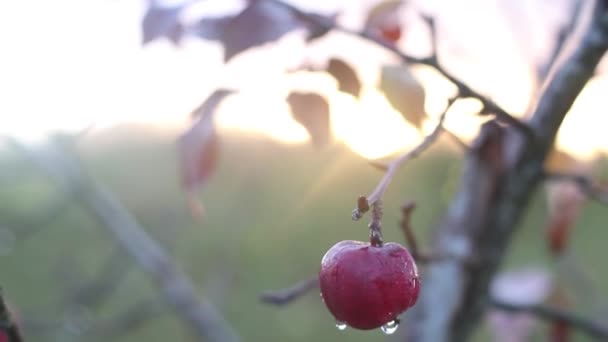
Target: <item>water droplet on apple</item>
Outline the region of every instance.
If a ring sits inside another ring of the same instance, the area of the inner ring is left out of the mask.
[[[398,330],[399,323],[397,320],[393,320],[388,322],[381,327],[382,332],[388,335],[390,335],[396,332],[397,328]]]
[[[338,330],[342,331],[346,329],[347,328],[347,324],[341,321],[337,320],[336,321],[336,326],[338,329]]]

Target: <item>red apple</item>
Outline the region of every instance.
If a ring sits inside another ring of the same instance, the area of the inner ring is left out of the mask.
[[[354,328],[367,330],[377,328],[397,319],[400,314],[415,304],[418,298],[420,287],[420,281],[416,265],[412,256],[404,247],[396,243],[387,243],[380,246],[373,246],[368,243],[357,241],[341,241],[330,248],[323,258],[319,275],[321,294],[326,305],[337,321],[342,322]]]

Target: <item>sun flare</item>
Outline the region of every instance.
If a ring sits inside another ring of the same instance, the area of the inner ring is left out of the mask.
[[[337,91],[335,82],[328,74],[304,72],[283,74],[306,49],[292,42],[293,48],[241,59],[240,70],[233,63],[224,68],[220,46],[210,43],[187,43],[178,50],[163,40],[142,48],[139,44],[141,38],[138,25],[143,8],[140,2],[106,2],[94,1],[86,6],[75,0],[58,0],[44,6],[44,11],[31,11],[32,0],[0,3],[0,25],[6,29],[0,31],[4,61],[0,65],[0,89],[5,95],[0,103],[1,122],[0,134],[16,136],[26,140],[40,140],[53,131],[77,131],[89,126],[106,127],[128,122],[140,122],[172,128],[189,124],[188,112],[199,104],[206,94],[230,79],[245,87],[239,95],[230,97],[220,106],[217,121],[220,130],[234,130],[264,135],[284,143],[305,143],[309,140],[307,131],[291,117],[285,98],[291,89],[300,89],[319,92],[328,99],[331,110],[331,127],[335,141],[346,145],[365,158],[379,158],[410,148],[431,130],[448,97],[454,94],[455,87],[429,68],[416,68],[414,72],[426,89],[425,106],[429,116],[420,132],[410,125],[391,106],[373,84],[374,80],[364,76],[364,87],[359,99]],[[603,112],[603,91],[608,85],[608,79],[600,76],[591,81],[577,100],[560,131],[556,142],[559,148],[579,158],[588,159],[599,153],[608,153],[608,136],[603,131],[608,122]],[[521,113],[531,88],[530,81],[518,79],[523,67],[497,52],[495,57],[500,68],[489,73],[475,65],[459,72],[477,89],[488,89],[490,96],[510,111]],[[468,142],[476,135],[481,123],[486,119],[474,114],[479,111],[479,103],[473,100],[462,100],[455,104],[445,122],[445,126]],[[356,57],[371,66],[365,73],[370,74],[378,57],[375,50]],[[351,40],[341,39],[332,47],[349,52]],[[39,25],[23,25],[22,16],[6,13],[21,13]],[[69,16],[60,11],[68,7],[78,13]],[[45,39],[40,39],[39,27],[45,27]],[[20,27],[19,36],[12,34],[14,27]]]

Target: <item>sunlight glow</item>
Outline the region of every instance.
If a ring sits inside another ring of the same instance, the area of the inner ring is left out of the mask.
[[[338,94],[333,99],[332,106],[333,112],[332,123],[336,137],[342,141],[363,157],[372,159],[380,158],[411,146],[420,140],[420,135],[414,127],[406,123],[399,113],[395,111],[380,93],[374,89],[363,92],[358,103],[350,96]]]
[[[605,133],[608,126],[608,117],[606,114],[606,89],[608,89],[608,76],[593,78],[586,86],[576,100],[569,113],[564,120],[557,137],[556,144],[557,148],[567,153],[582,159],[590,159],[597,156],[600,153],[608,154],[608,134]]]
[[[187,126],[190,121],[188,113],[216,87],[238,87],[241,93],[228,98],[219,108],[217,122],[220,129],[261,134],[285,143],[304,143],[309,140],[307,131],[292,119],[285,99],[291,89],[314,91],[326,95],[330,103],[332,131],[336,142],[345,144],[365,158],[379,158],[410,148],[434,127],[448,97],[454,94],[456,88],[431,69],[418,67],[413,70],[427,91],[425,106],[430,118],[424,122],[422,134],[406,122],[374,86],[379,63],[384,57],[381,50],[365,46],[366,52],[357,57],[364,86],[359,99],[337,91],[335,79],[324,73],[296,72],[285,75],[284,71],[302,62],[308,52],[295,34],[281,39],[289,48],[277,49],[267,47],[238,58],[227,66],[222,64],[222,53],[219,44],[187,41],[178,50],[163,40],[140,48],[139,23],[144,1],[101,1],[57,0],[53,1],[24,0],[0,3],[0,39],[3,57],[0,67],[0,91],[4,95],[0,105],[0,133],[31,141],[40,140],[53,131],[77,131],[92,125],[97,128],[132,122],[142,122],[171,128]],[[525,66],[520,58],[514,59],[484,45],[494,40],[483,40],[478,28],[471,28],[466,39],[476,34],[483,44],[478,43],[483,59],[478,65],[462,63],[443,55],[446,65],[464,75],[473,88],[487,90],[487,94],[509,110],[521,114],[527,107],[527,97],[533,87],[531,81],[520,77]],[[580,158],[590,158],[599,152],[608,153],[608,135],[604,132],[608,119],[603,113],[604,90],[608,87],[607,78],[595,78],[585,89],[566,118],[557,140],[559,148]],[[475,115],[480,104],[472,99],[457,102],[445,121],[447,127],[468,142],[477,134],[480,124],[487,119]],[[363,47],[350,39],[339,37],[334,41],[322,43],[314,54],[346,56]]]

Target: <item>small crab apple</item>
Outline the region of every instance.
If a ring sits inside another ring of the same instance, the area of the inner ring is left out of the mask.
[[[397,316],[416,303],[420,289],[420,281],[416,265],[412,256],[404,247],[396,243],[376,244],[350,240],[339,242],[329,249],[322,259],[319,276],[321,295],[327,307],[336,319],[338,328],[342,328],[346,325],[359,329],[367,330],[382,327],[386,333],[396,328]]]

